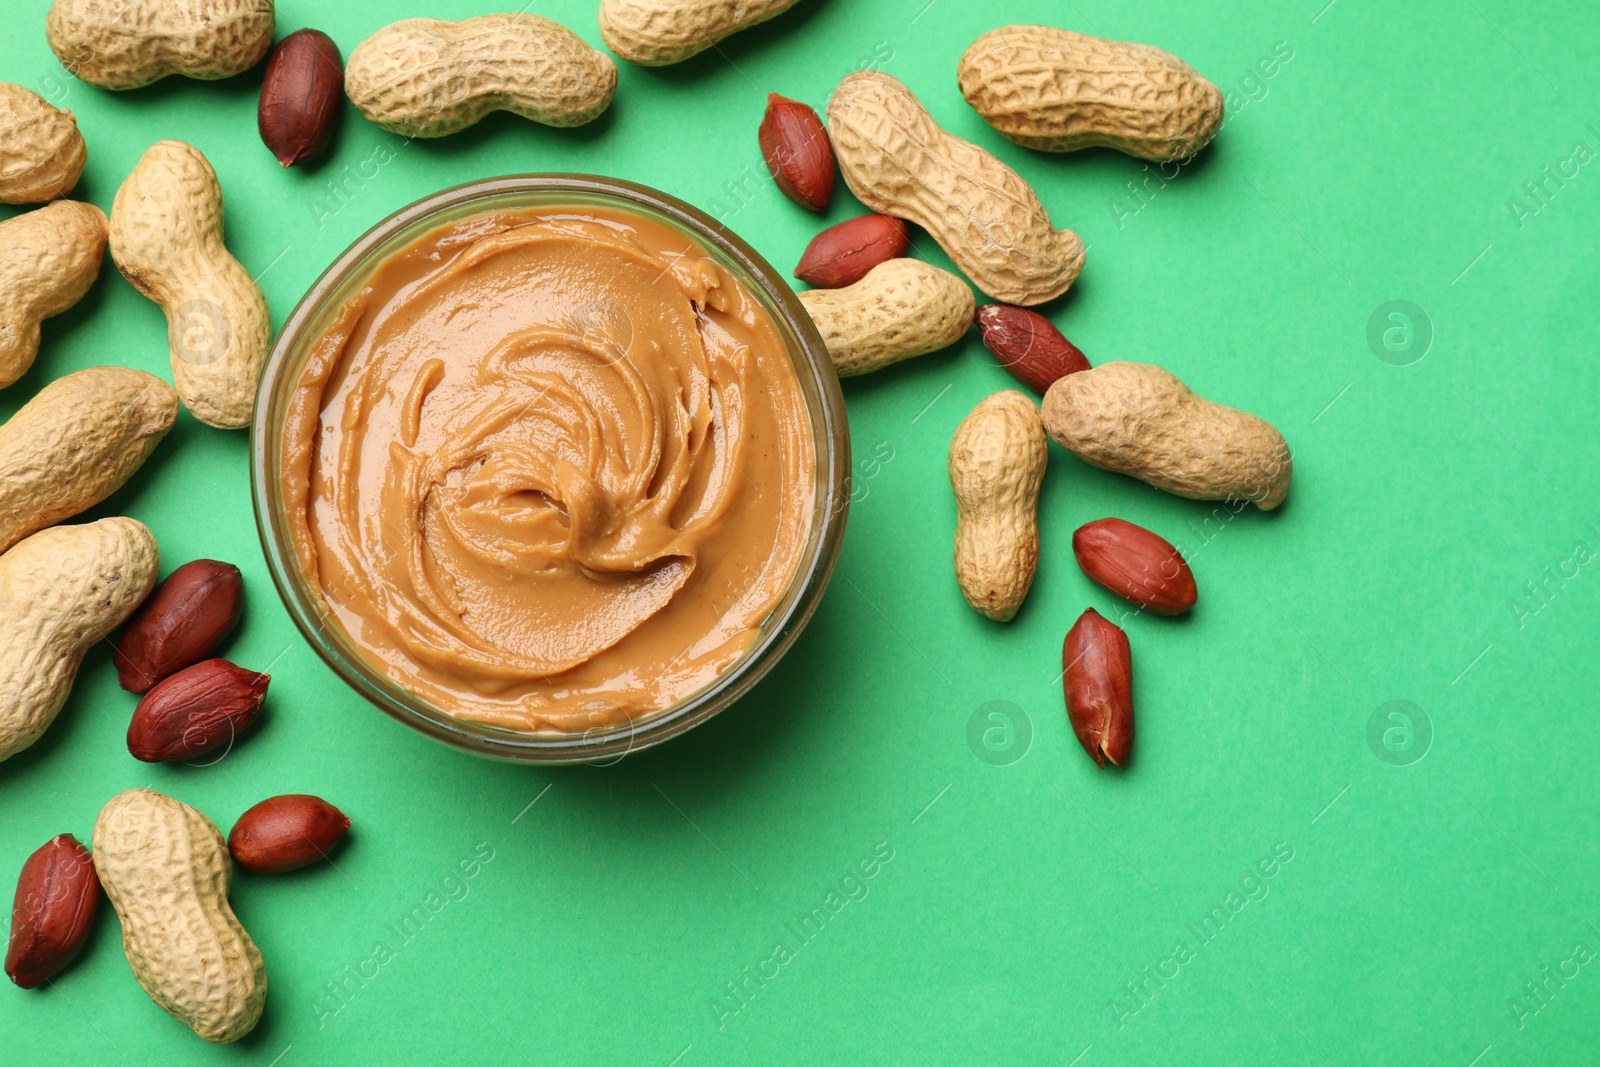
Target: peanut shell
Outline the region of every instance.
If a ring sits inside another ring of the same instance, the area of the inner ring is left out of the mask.
[[[962,338],[973,321],[975,302],[969,287],[953,274],[917,260],[901,258],[882,262],[854,284],[840,288],[808,290],[798,296],[817,326],[841,377],[868,373],[900,361],[947,347]]]
[[[879,72],[865,71],[848,75],[839,85],[828,107],[828,128],[840,170],[853,193],[873,211],[909,220],[927,230],[974,285],[994,299],[1029,307],[1063,294],[1078,277],[1084,263],[1085,247],[1075,232],[1055,229],[1034,190],[1018,174],[985,150],[944,132],[902,82]]]
[[[156,1004],[211,1043],[231,1043],[250,1033],[259,1019],[268,987],[261,953],[232,910],[227,899],[233,865],[216,825],[198,810],[152,790],[131,789],[113,798],[101,811],[93,831],[93,857],[101,882],[122,924],[124,951],[136,979]]]
[[[1047,391],[1043,407],[1044,426],[1052,438],[1091,465],[1133,476],[1175,495],[1198,500],[1246,499],[1266,511],[1278,507],[1286,497],[1292,476],[1292,456],[1285,440],[1273,426],[1256,416],[1200,398],[1168,371],[1149,364],[1115,361],[1061,378]]]
[[[977,37],[958,65],[958,85],[970,105],[1004,137],[1023,146],[1051,152],[1068,152],[1092,146],[1109,147],[1136,157],[1156,161],[1188,158],[1207,145],[1219,129],[1223,115],[1223,96],[1217,87],[1176,57],[1154,46],[1110,40],[1045,26],[1005,26]]]
[[[258,384],[268,353],[271,323],[262,289],[225,247],[223,200],[215,172],[201,151],[181,141],[165,140],[150,147],[116,193],[110,220],[109,249],[120,272],[138,291],[160,305],[167,317],[170,363],[176,388],[185,406],[200,421],[226,430],[250,425]]]
[[[55,0],[47,14],[46,33],[50,48],[70,74],[102,88],[120,90],[139,88],[174,73],[199,80],[216,80],[240,73],[256,65],[273,46],[274,6],[270,0]]]
[[[151,374],[125,367],[95,367],[76,372],[50,383],[0,427],[0,552],[4,552],[25,537],[97,504],[123,485],[172,427],[177,411],[177,398],[170,386]]]
[[[32,367],[40,344],[40,322],[70,309],[88,292],[100,273],[107,241],[108,222],[103,212],[92,204],[63,200],[0,222],[0,389],[13,384]]]
[[[32,745],[54,720],[67,699],[85,653],[126,619],[152,589],[158,568],[157,546],[148,529],[132,518],[114,517],[87,524],[57,527],[34,534],[0,556],[0,761]]]
[[[616,63],[555,21],[533,14],[498,14],[451,21],[416,17],[391,24],[368,37],[351,53],[345,71],[345,94],[371,122],[407,137],[436,138],[465,129],[496,109],[547,125],[562,127],[582,125],[601,115],[611,103],[617,80]]]
[[[47,202],[63,196],[77,184],[86,161],[86,145],[72,112],[56,108],[34,92],[20,85],[0,81],[0,202],[15,204]]]
[[[949,475],[957,506],[954,563],[958,584],[969,605],[985,616],[1000,622],[1011,621],[1030,589],[1036,570],[1039,548],[1037,501],[1048,457],[1044,431],[1036,404],[1019,391],[1006,389],[981,401],[957,428],[949,448]]]
[[[714,46],[732,34],[773,18],[794,6],[797,0],[600,0],[599,28],[606,45],[617,55],[637,65],[658,66],[677,63]]]

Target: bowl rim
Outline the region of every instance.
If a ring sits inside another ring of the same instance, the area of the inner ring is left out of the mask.
[[[842,389],[824,342],[792,288],[773,266],[735,233],[703,211],[665,192],[623,179],[580,173],[530,173],[475,180],[445,189],[401,207],[368,229],[331,262],[301,297],[273,341],[258,387],[250,438],[250,472],[252,503],[263,554],[279,598],[304,639],[343,682],[393,719],[451,747],[500,760],[535,763],[611,762],[679,735],[728,708],[752,689],[789,649],[814,614],[836,566],[849,509],[850,440]],[[304,585],[283,507],[274,507],[274,480],[280,485],[282,426],[273,427],[274,398],[284,392],[285,368],[312,318],[322,311],[329,296],[381,246],[407,229],[468,203],[524,194],[558,198],[563,194],[614,201],[621,209],[641,210],[681,229],[712,253],[738,266],[774,319],[799,375],[817,439],[813,533],[784,600],[763,625],[758,640],[716,678],[668,708],[635,722],[572,734],[553,731],[515,732],[454,717],[391,680],[359,655],[341,653],[336,636],[317,597]]]

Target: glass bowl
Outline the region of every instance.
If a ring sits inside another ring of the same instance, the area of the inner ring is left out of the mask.
[[[674,737],[717,714],[749,691],[784,655],[815,611],[834,569],[848,512],[849,443],[844,402],[830,357],[813,323],[783,277],[740,238],[701,211],[657,190],[617,179],[577,174],[538,174],[481,180],[440,192],[396,212],[357,240],[323,273],[288,318],[270,354],[258,394],[251,444],[252,497],[267,566],[285,606],[301,633],[332,670],[366,700],[400,722],[436,740],[476,754],[511,761],[550,763],[611,760]],[[811,532],[790,587],[759,630],[749,649],[710,683],[667,708],[627,724],[594,728],[580,735],[554,731],[520,732],[474,723],[449,714],[388,678],[337,625],[301,571],[287,521],[281,469],[285,415],[290,395],[312,347],[378,262],[436,227],[484,212],[587,204],[629,211],[666,223],[690,237],[757,296],[770,315],[794,363],[812,426],[816,462]]]

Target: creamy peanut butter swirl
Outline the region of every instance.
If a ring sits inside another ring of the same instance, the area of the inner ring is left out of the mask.
[[[769,315],[745,287],[678,230],[638,215],[587,208],[476,217],[438,229],[381,264],[315,349],[297,386],[284,453],[292,530],[303,568],[346,633],[394,680],[457,716],[508,728],[581,730],[648,715],[699,689],[741,656],[791,584],[810,530],[815,466],[811,427],[797,373]]]

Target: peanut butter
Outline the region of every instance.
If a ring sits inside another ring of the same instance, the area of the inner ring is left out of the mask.
[[[337,625],[394,681],[456,717],[509,729],[578,731],[648,716],[703,687],[740,658],[792,584],[812,525],[815,467],[812,427],[798,373],[771,317],[752,293],[687,235],[664,222],[616,209],[576,206],[569,209],[494,213],[441,226],[379,264],[312,352],[295,388],[285,440],[285,491],[300,565]]]

